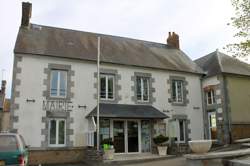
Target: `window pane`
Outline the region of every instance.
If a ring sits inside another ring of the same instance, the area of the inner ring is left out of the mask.
[[[50,123],[50,144],[56,144],[56,120],[51,120]]]
[[[183,97],[182,94],[182,90],[183,92],[182,87],[182,81],[177,81],[177,86],[178,98],[178,102],[182,102]]]
[[[174,102],[178,101],[176,99],[176,94],[177,96],[176,91],[176,81],[172,81],[172,98],[173,102]]]
[[[113,93],[114,95],[114,88],[113,90],[114,84],[113,85],[114,79],[114,77],[113,76],[109,76],[108,81],[108,97],[109,99],[113,99],[114,98]]]
[[[51,89],[50,90],[51,96],[57,96],[57,92],[58,88],[57,85],[58,87],[58,74],[59,74],[57,70],[52,70],[51,73],[51,87],[50,85]]]
[[[18,149],[18,143],[15,136],[7,135],[1,135],[0,138],[0,152],[10,152],[17,151]]]
[[[149,82],[149,79],[147,78],[143,78],[143,100],[146,101],[149,99],[148,95],[149,97],[148,93],[149,89],[148,88],[149,84],[148,86]]]
[[[58,130],[59,134],[59,138],[58,136],[59,140],[58,143],[61,144],[65,144],[65,121],[64,120],[60,120],[59,123],[59,132]]]
[[[137,93],[137,100],[141,100],[142,98],[141,84],[141,77],[137,77],[136,79],[136,83],[137,89],[136,87]]]
[[[67,75],[67,72],[65,71],[60,71],[60,96],[66,96],[66,89],[67,77],[66,79]]]
[[[104,139],[110,138],[110,121],[107,119],[101,119],[100,122],[100,141],[102,141]]]
[[[180,141],[185,141],[185,137],[184,134],[185,136],[184,122],[183,120],[179,120],[180,136]]]
[[[101,76],[100,79],[100,97],[102,98],[106,98],[106,77],[105,76]]]

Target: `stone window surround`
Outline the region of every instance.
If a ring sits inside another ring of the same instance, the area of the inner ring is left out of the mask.
[[[134,83],[134,84],[135,85],[131,86],[131,90],[134,92],[134,96],[131,97],[131,100],[136,104],[153,104],[156,100],[155,96],[154,98],[153,95],[154,91],[155,93],[155,88],[153,86],[153,82],[154,84],[155,80],[156,79],[152,78],[152,74],[150,73],[134,72],[134,74],[135,75],[131,76],[131,81],[135,82]],[[145,77],[149,78],[149,100],[147,101],[138,101],[137,98],[137,84],[136,77]]]
[[[169,88],[171,89],[168,89],[168,93],[170,94],[170,98],[168,98],[168,102],[172,104],[174,106],[187,106],[188,103],[189,105],[189,99],[187,99],[187,95],[189,91],[188,91],[186,87],[187,87],[188,83],[185,78],[186,77],[176,76],[171,76],[170,76],[168,81],[167,79],[167,84],[169,84]],[[183,101],[182,103],[178,103],[172,102],[172,81],[174,80],[178,80],[183,81]]]
[[[20,91],[18,91],[16,87],[21,85],[21,80],[17,78],[17,74],[21,74],[22,70],[22,68],[20,67],[18,67],[18,63],[21,62],[22,62],[22,56],[15,55],[14,57],[13,72],[12,80],[13,80],[11,91],[11,103],[10,120],[10,126],[11,132],[16,133],[18,132],[18,129],[14,128],[14,123],[18,123],[19,121],[19,117],[15,115],[15,112],[19,110],[19,103],[16,103],[16,98],[20,97]]]
[[[74,87],[74,83],[71,78],[75,75],[75,71],[71,70],[71,65],[57,64],[52,63],[47,65],[49,67],[44,69],[44,73],[47,77],[43,80],[43,84],[46,86],[46,90],[43,93],[43,97],[47,99],[48,100],[68,100],[70,101],[72,97],[73,99],[74,94],[75,93],[71,92],[72,87]],[[74,121],[74,118],[70,117],[70,112],[61,112],[57,111],[53,112],[46,111],[46,116],[42,118],[42,123],[45,123],[45,128],[41,129],[41,135],[44,135],[44,141],[41,142],[41,147],[47,149],[54,148],[56,147],[50,147],[49,144],[49,120],[55,118],[62,118],[66,120],[66,142],[65,147],[60,147],[58,148],[73,147],[73,141],[70,141],[70,135],[74,135],[74,131],[75,130],[71,129],[71,125]],[[52,69],[58,70],[62,70],[67,71],[67,91],[66,98],[64,98],[50,97],[50,88],[51,74],[51,70],[54,70]]]
[[[100,68],[100,74],[106,74],[113,75],[114,77],[114,99],[112,100],[107,100],[100,98],[100,102],[103,103],[108,103],[117,104],[120,100],[121,102],[122,97],[123,96],[119,95],[119,91],[121,90],[121,85],[117,82],[121,80],[121,76],[122,75],[118,74],[118,70],[114,69]],[[97,79],[97,72],[94,73],[94,78],[96,78],[96,81]],[[97,89],[97,81],[96,82],[94,84],[94,88]],[[97,99],[97,93],[94,94],[94,99]]]
[[[172,119],[169,121],[174,120],[184,120],[185,124],[185,132],[186,130],[185,135],[185,143],[179,143],[182,144],[187,144],[189,140],[190,141],[191,139],[189,137],[190,132],[191,134],[190,124],[191,122],[189,118],[188,120],[188,116],[184,114],[174,114],[173,116],[172,114]]]

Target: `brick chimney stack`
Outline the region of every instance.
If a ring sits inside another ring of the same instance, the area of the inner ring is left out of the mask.
[[[178,49],[180,49],[179,40],[179,35],[174,32],[170,33],[172,32],[169,32],[169,35],[167,39],[167,44],[170,46],[174,47]]]
[[[29,28],[31,15],[32,9],[32,4],[28,2],[22,2],[22,14],[21,27],[24,27]]]

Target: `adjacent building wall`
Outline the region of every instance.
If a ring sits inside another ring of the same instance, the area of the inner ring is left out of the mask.
[[[96,80],[94,76],[97,69],[95,63],[84,61],[79,61],[68,59],[56,58],[34,55],[15,55],[13,83],[13,90],[12,103],[13,113],[12,115],[13,129],[24,136],[26,142],[34,148],[47,148],[45,144],[46,137],[46,124],[43,117],[46,117],[46,111],[42,110],[43,102],[46,98],[43,92],[47,90],[46,81],[48,76],[47,74],[47,70],[50,64],[68,65],[73,73],[71,76],[71,88],[70,90],[73,95],[71,97],[73,108],[69,114],[70,123],[68,131],[70,131],[70,135],[68,137],[73,146],[86,146],[85,135],[84,135],[88,130],[88,122],[86,116],[96,105],[96,97],[95,99],[96,90],[95,86]],[[133,77],[136,72],[148,74],[151,74],[152,80],[152,86],[155,90],[151,93],[154,99],[150,104],[167,114],[170,118],[174,115],[186,115],[188,124],[188,139],[202,139],[204,135],[203,130],[203,116],[200,77],[199,75],[146,68],[108,64],[101,64],[101,69],[109,69],[116,70],[120,78],[118,79],[120,100],[117,100],[118,104],[137,104],[133,100],[134,92],[133,88],[134,84]],[[186,95],[188,102],[185,106],[176,106],[171,104],[168,99],[169,99],[171,95],[169,90],[170,86],[169,81],[172,76],[181,77],[185,79]],[[27,102],[27,99],[35,101],[33,102]],[[77,106],[82,106],[86,105],[86,108]],[[168,119],[164,121],[168,122]]]
[[[250,77],[244,76],[230,75],[226,75],[226,81],[228,93],[228,103],[229,109],[231,113],[231,128],[232,138],[233,140],[241,138],[249,138],[250,136]]]

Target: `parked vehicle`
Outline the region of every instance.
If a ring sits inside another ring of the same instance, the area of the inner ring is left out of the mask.
[[[0,166],[16,165],[21,166],[27,166],[28,164],[28,145],[27,147],[22,136],[18,134],[8,133],[0,133]]]

